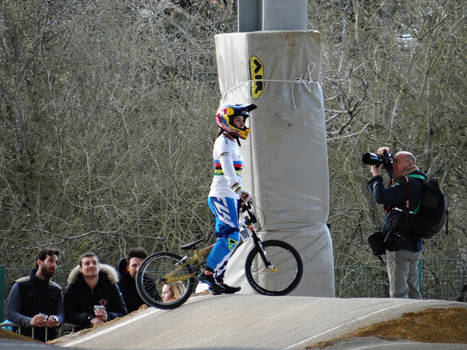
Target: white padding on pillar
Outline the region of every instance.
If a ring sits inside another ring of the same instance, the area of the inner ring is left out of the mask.
[[[222,97],[221,103],[255,103],[258,107],[249,119],[251,133],[248,140],[242,142],[242,150],[246,163],[243,176],[243,187],[253,193],[259,221],[260,234],[263,239],[278,239],[287,241],[299,251],[304,263],[304,273],[302,281],[292,295],[334,296],[334,269],[331,237],[326,225],[329,208],[329,188],[326,135],[322,91],[319,84],[321,47],[319,33],[312,31],[270,31],[262,32],[238,33],[215,35],[219,80]],[[242,247],[231,259],[225,282],[235,285],[242,285],[242,292],[253,292],[242,274],[248,247]]]

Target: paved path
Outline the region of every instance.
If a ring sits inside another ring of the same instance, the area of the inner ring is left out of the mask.
[[[56,345],[72,348],[105,349],[192,349],[304,349],[306,345],[335,338],[358,328],[375,323],[396,318],[406,312],[414,312],[433,307],[467,306],[463,303],[434,300],[412,300],[377,298],[357,298],[353,299],[298,297],[269,297],[257,295],[238,295],[206,296],[191,298],[188,303],[175,310],[162,310],[150,308],[84,333],[63,337]],[[466,346],[450,345],[434,347],[430,344],[401,342],[399,346],[393,342],[385,347],[384,341],[373,338],[373,346],[369,343],[359,347],[352,347],[352,342],[336,344],[335,349],[425,349],[460,349]]]

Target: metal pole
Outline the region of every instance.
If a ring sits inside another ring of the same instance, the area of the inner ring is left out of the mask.
[[[5,277],[5,268],[4,266],[0,266],[0,320],[3,321],[5,317],[5,311],[4,313],[5,307],[5,302],[4,304],[5,298],[5,287],[6,289],[5,282],[6,278]]]
[[[238,0],[238,32],[268,31],[269,30],[307,30],[307,12],[308,0]]]
[[[422,261],[424,259],[420,258],[418,264],[418,281],[419,287],[418,285],[419,291],[423,296],[422,291],[422,275],[423,277],[422,268],[423,270]]]

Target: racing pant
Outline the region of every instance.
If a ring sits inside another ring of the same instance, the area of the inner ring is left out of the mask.
[[[215,272],[215,277],[218,282],[222,282],[224,277],[227,264],[230,257],[239,241],[238,208],[238,200],[228,197],[208,197],[208,204],[215,217],[215,231],[218,238],[207,259],[206,266],[209,269]]]

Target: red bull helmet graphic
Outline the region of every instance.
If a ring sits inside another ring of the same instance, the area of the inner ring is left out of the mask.
[[[236,127],[233,123],[233,118],[237,116],[242,116],[244,123],[249,116],[249,112],[257,108],[256,104],[227,104],[220,107],[217,112],[216,117],[216,122],[219,128],[225,131],[235,137],[239,137],[243,139],[247,138],[251,130],[245,126],[241,129]]]

